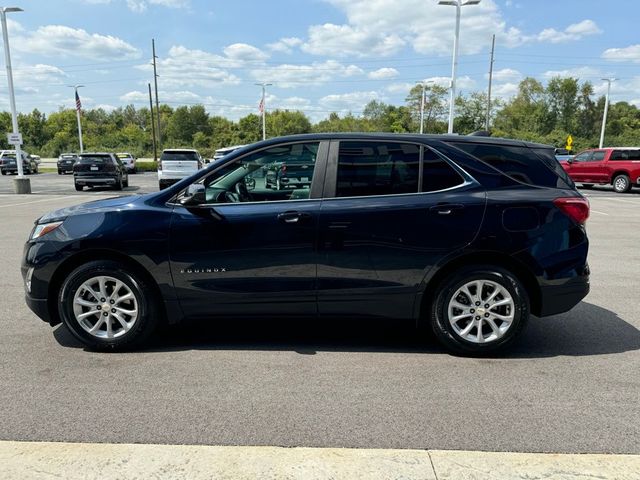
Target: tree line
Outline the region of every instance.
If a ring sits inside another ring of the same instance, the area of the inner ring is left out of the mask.
[[[490,120],[492,136],[521,139],[563,147],[569,134],[573,136],[574,150],[598,146],[605,97],[595,98],[593,84],[574,78],[552,78],[546,85],[533,78],[526,78],[520,82],[517,94],[505,101],[494,100]],[[331,113],[326,119],[313,123],[302,111],[276,110],[266,113],[266,131],[270,137],[315,132],[384,132],[407,133],[419,131],[422,84],[411,89],[403,105],[393,105],[378,101],[370,101],[359,115]],[[162,148],[193,147],[209,158],[217,148],[259,141],[262,135],[260,115],[251,113],[234,122],[222,116],[210,115],[202,105],[172,107],[160,104]],[[152,157],[151,110],[128,105],[108,112],[100,108],[82,111],[84,151],[128,151],[139,157]],[[27,114],[19,114],[18,122],[25,143],[23,147],[30,153],[48,157],[79,150],[76,119],[76,112],[72,109],[62,109],[47,115],[35,109]],[[609,106],[605,145],[640,146],[640,110],[633,104],[618,102]],[[462,135],[485,129],[487,96],[485,92],[472,92],[457,96],[454,130]],[[447,132],[448,89],[428,83],[425,87],[424,133],[443,133]],[[9,112],[0,112],[0,148],[9,148],[5,133],[12,131]]]

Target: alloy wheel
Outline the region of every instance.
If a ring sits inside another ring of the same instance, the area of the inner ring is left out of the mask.
[[[95,276],[83,282],[76,291],[73,298],[73,313],[78,324],[89,334],[100,339],[113,339],[125,335],[135,324],[139,317],[138,302],[132,290],[122,281],[116,278],[108,276]]]
[[[474,280],[463,285],[456,290],[448,304],[448,320],[454,331],[459,337],[469,342],[478,344],[496,341],[505,335],[513,323],[515,311],[514,299],[506,288],[496,282],[488,280]]]

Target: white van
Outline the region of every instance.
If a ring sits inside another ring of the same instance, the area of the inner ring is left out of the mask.
[[[203,167],[203,160],[199,152],[193,149],[166,149],[162,152],[158,167],[158,175],[159,187],[161,190],[191,175],[199,170]]]

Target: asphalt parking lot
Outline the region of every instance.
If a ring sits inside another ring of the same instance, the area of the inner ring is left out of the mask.
[[[25,307],[19,267],[22,246],[35,218],[49,210],[115,194],[107,190],[74,192],[70,175],[43,174],[32,177],[33,196],[13,196],[10,177],[0,177],[0,404],[0,439],[89,442],[443,449],[498,451],[590,453],[640,453],[640,316],[638,309],[640,250],[640,191],[621,196],[604,187],[588,192],[593,210],[588,226],[591,243],[592,292],[570,313],[542,319],[533,318],[519,344],[504,358],[478,359],[460,358],[444,353],[433,341],[417,336],[411,326],[387,322],[355,323],[349,319],[329,323],[277,321],[232,324],[192,323],[162,332],[145,351],[122,354],[100,354],[83,350],[63,327],[51,329]],[[132,175],[128,194],[157,190],[155,174]]]

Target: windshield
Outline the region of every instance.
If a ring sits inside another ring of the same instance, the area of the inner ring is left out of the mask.
[[[172,152],[163,152],[161,157],[161,161],[198,161],[199,159],[197,152],[187,151],[183,152],[175,151]]]

